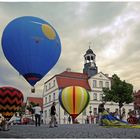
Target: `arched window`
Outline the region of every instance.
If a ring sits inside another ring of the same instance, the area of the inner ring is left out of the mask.
[[[87,60],[90,61],[90,56],[87,56]]]
[[[91,56],[91,60],[93,60],[93,56]]]

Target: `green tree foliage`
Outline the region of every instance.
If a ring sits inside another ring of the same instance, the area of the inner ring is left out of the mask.
[[[25,107],[27,106],[24,105],[23,104],[17,112],[19,113],[20,117],[21,116],[25,114]]]
[[[36,103],[32,102],[31,101],[28,107],[27,105],[27,109],[33,114],[33,107],[37,106],[36,105]]]
[[[111,89],[107,88],[103,88],[103,96],[104,94],[103,100],[106,101],[112,101],[116,103],[119,103],[119,107],[120,113],[121,115],[121,108],[123,107],[124,103],[128,104],[132,102],[133,100],[133,95],[132,97],[133,91],[133,85],[131,84],[121,80],[115,73],[112,77],[111,85]]]

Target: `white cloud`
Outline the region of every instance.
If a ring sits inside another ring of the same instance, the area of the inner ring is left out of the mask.
[[[0,71],[0,85],[11,85],[15,86],[20,89],[24,92],[25,98],[28,96],[42,96],[43,90],[43,85],[45,81],[56,74],[63,72],[67,67],[71,67],[73,71],[82,72],[84,63],[84,55],[89,46],[89,42],[95,44],[91,46],[93,50],[96,55],[97,65],[100,71],[107,73],[111,75],[115,73],[119,75],[123,79],[128,81],[134,84],[135,89],[139,89],[140,82],[140,76],[139,72],[140,66],[139,56],[140,50],[139,48],[140,44],[139,40],[140,32],[140,2],[135,3],[133,2],[129,3],[113,2],[87,2],[68,2],[58,3],[54,2],[44,3],[39,2],[37,3],[28,3],[20,2],[12,3],[0,2],[0,20],[1,26],[0,30],[1,34],[8,22],[17,17],[27,15],[36,16],[48,21],[52,26],[54,26],[60,37],[62,44],[62,51],[61,56],[58,62],[54,67],[41,81],[36,84],[36,94],[30,94],[30,85],[25,81],[23,77],[19,77],[17,72],[10,65],[6,60],[3,54],[2,49],[0,49],[0,58],[1,62]]]

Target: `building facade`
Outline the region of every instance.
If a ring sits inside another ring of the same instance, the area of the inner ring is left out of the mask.
[[[88,117],[90,123],[91,122],[95,123],[96,121],[97,116],[98,112],[98,106],[102,101],[103,93],[102,89],[103,87],[107,87],[111,88],[111,79],[108,75],[101,72],[98,72],[98,68],[96,65],[96,61],[95,63],[96,56],[91,49],[87,49],[85,56],[84,54],[84,59],[85,63],[84,64],[83,73],[81,73],[73,72],[69,69],[59,74],[54,76],[50,79],[44,83],[43,105],[43,113],[44,123],[48,124],[50,120],[50,110],[51,106],[54,101],[56,102],[56,109],[58,116],[57,115],[57,120],[59,124],[63,124],[68,122],[68,115],[59,104],[59,94],[63,88],[70,86],[79,86],[83,87],[89,92],[90,96],[90,101],[88,105],[84,111],[76,118],[79,123],[85,123]],[[105,108],[109,110],[110,112],[114,112],[118,108],[118,104],[113,102],[108,102],[105,104]],[[126,115],[129,111],[134,109],[134,107],[133,103],[129,104],[124,105],[125,111],[126,109]]]
[[[27,97],[27,99],[25,105],[25,115],[24,113],[23,118],[29,118],[35,120],[35,114],[31,114],[34,112],[30,112],[32,111],[28,108],[30,107],[33,108],[32,104],[33,105],[34,104],[35,105],[39,104],[39,107],[40,105],[42,112],[43,110],[43,98],[35,97]],[[43,119],[43,115],[41,116],[42,118],[40,119]]]
[[[134,93],[134,107],[136,111],[136,113],[140,115],[140,90],[138,90],[138,91]]]

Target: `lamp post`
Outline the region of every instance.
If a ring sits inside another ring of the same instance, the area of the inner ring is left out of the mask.
[[[90,116],[90,120],[91,120],[91,116],[92,110],[92,106],[90,104],[90,112],[89,110]],[[90,121],[90,122],[91,122],[92,121]]]

